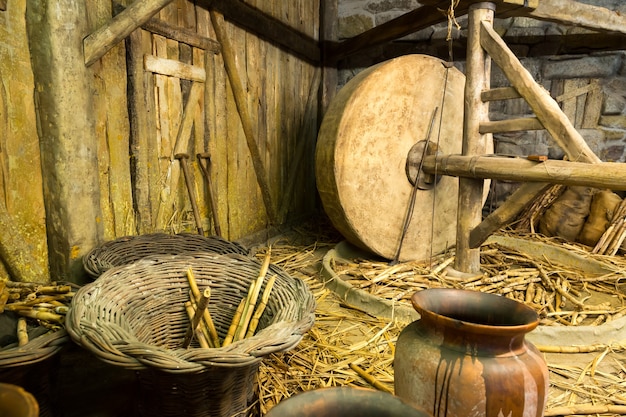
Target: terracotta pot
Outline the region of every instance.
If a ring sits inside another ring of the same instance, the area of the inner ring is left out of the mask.
[[[39,414],[39,409],[38,404],[33,395],[26,391],[22,387],[12,384],[4,383],[0,383],[0,416],[11,417],[37,417]]]
[[[543,414],[548,392],[548,369],[542,354],[531,344],[525,340],[525,335],[538,325],[538,316],[531,308],[519,302],[497,295],[464,290],[448,289],[429,289],[415,293],[412,298],[413,305],[420,315],[420,319],[403,329],[397,341],[394,364],[395,394],[412,405],[430,412],[435,417],[539,417]]]
[[[272,408],[265,416],[270,417],[289,417],[293,416],[304,417],[416,417],[430,417],[426,412],[416,409],[393,395],[385,392],[362,388],[348,387],[334,387],[317,389],[301,393],[282,401]]]

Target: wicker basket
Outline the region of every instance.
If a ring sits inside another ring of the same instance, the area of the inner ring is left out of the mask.
[[[52,389],[58,356],[57,354],[70,339],[65,329],[61,329],[35,338],[23,346],[5,349],[0,351],[0,382],[14,384],[22,387],[36,398],[39,405],[39,417],[54,417],[54,397]]]
[[[185,233],[177,234],[155,233],[143,235],[122,237],[105,243],[94,248],[83,258],[83,265],[86,272],[93,277],[96,278],[112,267],[130,264],[145,257],[159,254],[174,255],[198,252],[205,252],[223,254],[235,253],[240,254],[246,254],[250,252],[238,243],[228,241],[218,236],[205,237],[201,235]]]
[[[189,350],[180,347],[189,323],[183,305],[189,298],[189,287],[185,271],[190,267],[201,290],[210,285],[211,295],[209,310],[221,340],[225,337],[237,307],[246,295],[251,282],[258,277],[261,265],[256,259],[244,255],[197,253],[192,255],[176,255],[147,257],[133,264],[112,268],[76,292],[66,322],[66,327],[73,340],[106,362],[120,367],[139,371],[139,392],[147,392],[146,398],[141,398],[139,413],[148,416],[245,416],[255,400],[256,374],[260,361],[269,354],[293,349],[314,323],[315,301],[305,282],[290,276],[276,265],[271,265],[266,276],[276,275],[274,286],[255,335],[225,347],[209,349],[197,347],[195,340]]]

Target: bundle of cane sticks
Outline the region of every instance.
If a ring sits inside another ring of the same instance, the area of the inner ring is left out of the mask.
[[[18,345],[22,346],[29,342],[28,331],[28,325],[42,326],[53,331],[61,329],[74,293],[71,285],[62,285],[55,282],[45,284],[26,282],[17,282],[6,280],[0,280],[0,314],[9,311],[18,315],[17,328]]]
[[[183,348],[187,348],[195,336],[201,348],[214,348],[225,347],[234,342],[253,336],[257,328],[260,319],[267,305],[277,275],[270,276],[261,295],[261,290],[270,264],[271,248],[266,255],[257,278],[251,282],[247,295],[241,301],[233,317],[227,333],[222,343],[220,343],[219,337],[208,309],[211,291],[209,286],[201,293],[198,287],[191,268],[186,271],[190,287],[190,300],[185,305],[190,322],[183,341]],[[262,299],[257,303],[260,294]]]
[[[610,222],[608,227],[592,251],[595,254],[616,255],[626,237],[626,199],[623,199],[618,206]]]

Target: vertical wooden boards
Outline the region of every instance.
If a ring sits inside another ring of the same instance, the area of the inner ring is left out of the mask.
[[[136,229],[132,197],[130,161],[128,155],[130,131],[127,102],[126,68],[124,44],[120,42],[91,67],[94,75],[92,85],[97,96],[104,99],[94,101],[96,132],[98,139],[98,164],[100,184],[100,197],[104,235],[103,240],[109,240],[134,233]],[[88,4],[90,27],[103,26],[111,17],[110,4],[92,0]]]
[[[196,153],[208,152],[211,157],[210,173],[217,201],[218,212],[224,237],[234,239],[254,234],[272,225],[274,215],[268,215],[268,200],[272,211],[277,211],[287,188],[291,186],[289,213],[296,216],[301,208],[310,210],[314,207],[316,194],[312,162],[305,157],[293,167],[297,147],[311,150],[315,142],[317,119],[317,95],[313,95],[313,110],[305,114],[316,65],[302,60],[289,51],[227,20],[219,19],[218,34],[208,9],[180,0],[176,0],[159,12],[158,19],[171,26],[185,28],[204,38],[223,39],[222,52],[215,55],[199,48],[199,42],[189,46],[184,40],[168,39],[177,35],[174,30],[166,37],[154,33],[150,34],[151,46],[144,45],[143,54],[156,56],[150,59],[150,69],[158,59],[176,60],[196,68],[203,67],[206,79],[194,113],[188,105],[196,87],[187,81],[157,71],[152,75],[154,83],[144,91],[145,97],[152,95],[152,113],[146,119],[153,119],[152,134],[148,134],[150,156],[142,154],[143,162],[154,157],[158,175],[156,184],[147,178],[148,164],[140,171],[144,177],[135,175],[134,180],[143,179],[144,188],[137,196],[151,203],[152,229],[176,231],[194,229],[187,194],[177,161],[172,160],[172,151],[188,153],[205,229],[210,231],[211,216],[208,192],[196,160]],[[265,2],[249,0],[247,4],[312,38],[317,36],[319,2]],[[264,172],[265,186],[257,174]],[[296,178],[291,180],[290,173],[296,168]]]
[[[133,184],[134,200],[137,222],[137,233],[145,234],[154,230],[154,222],[156,217],[159,199],[159,183],[158,154],[155,150],[156,136],[155,102],[154,104],[155,95],[153,91],[154,75],[150,72],[144,70],[144,50],[151,50],[151,34],[141,29],[137,29],[128,37],[126,44],[128,60],[129,104],[129,112],[131,131],[130,148],[131,173]]]

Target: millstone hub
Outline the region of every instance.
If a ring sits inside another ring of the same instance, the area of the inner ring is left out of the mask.
[[[421,169],[424,156],[439,155],[441,154],[436,143],[429,141],[423,140],[414,144],[408,152],[405,169],[408,181],[414,186],[417,179],[418,183],[418,189],[423,190],[431,190],[441,179],[440,175],[427,174]]]

